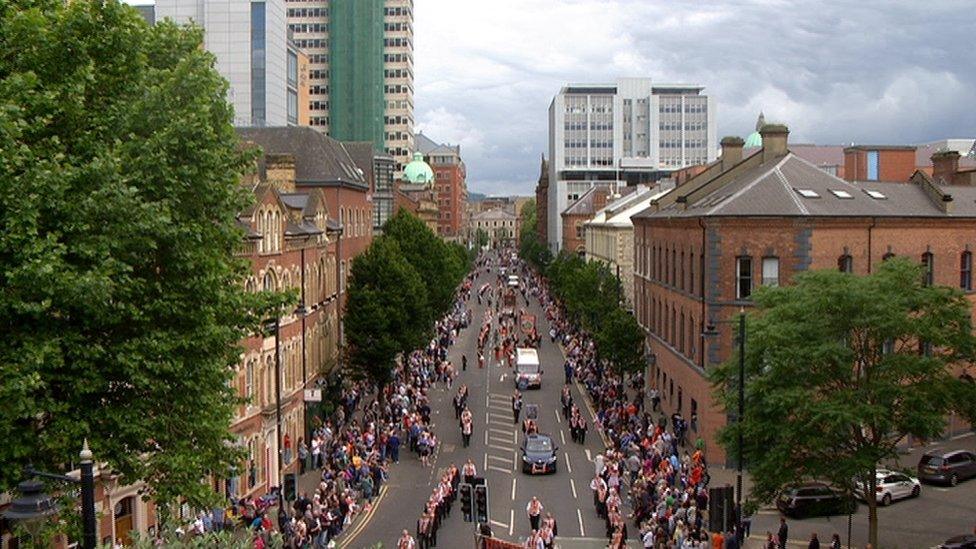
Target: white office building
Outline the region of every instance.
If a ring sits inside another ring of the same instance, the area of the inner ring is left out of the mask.
[[[234,126],[287,126],[289,121],[288,79],[288,42],[285,0],[156,0],[154,17],[157,22],[168,17],[181,25],[192,22],[205,29],[205,48],[216,56],[218,70],[229,82],[228,100],[232,103],[235,113]],[[297,109],[297,100],[293,98],[292,110]],[[292,112],[292,124],[296,113]]]
[[[704,94],[702,86],[653,84],[650,78],[622,78],[611,84],[571,84],[563,87],[553,99],[549,111],[549,182],[547,229],[550,248],[557,252],[562,241],[561,213],[597,181],[618,181],[622,184],[652,183],[681,168],[711,162],[717,157],[717,139],[714,101]]]

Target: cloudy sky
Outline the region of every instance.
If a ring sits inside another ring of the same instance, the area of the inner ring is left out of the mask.
[[[547,111],[553,95],[567,82],[609,82],[620,76],[647,76],[661,83],[699,83],[716,99],[719,136],[751,133],[758,111],[764,111],[768,121],[784,122],[791,127],[791,141],[826,144],[869,143],[916,143],[948,137],[976,137],[976,4],[971,0],[840,1],[788,0],[415,0],[415,114],[418,128],[435,140],[461,144],[470,190],[491,194],[531,194],[538,176],[540,154],[547,149]]]

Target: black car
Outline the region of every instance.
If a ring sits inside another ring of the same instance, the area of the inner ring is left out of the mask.
[[[848,514],[856,509],[857,503],[853,498],[849,498],[822,483],[807,483],[789,487],[781,492],[776,502],[777,508],[784,514],[791,517],[816,516]]]
[[[558,463],[556,451],[558,450],[550,436],[545,434],[533,434],[527,436],[523,441],[521,445],[522,459],[522,472],[528,474],[547,474],[556,472]]]
[[[976,476],[976,456],[971,452],[963,450],[945,452],[933,452],[924,454],[921,458],[917,470],[919,480],[926,482],[942,483],[954,486],[960,481]]]
[[[955,536],[948,539],[940,545],[940,549],[976,549],[976,535],[961,535],[959,536]]]

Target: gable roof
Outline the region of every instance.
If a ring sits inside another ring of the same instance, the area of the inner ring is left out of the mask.
[[[242,140],[260,145],[266,154],[291,154],[295,157],[296,185],[327,186],[345,186],[361,190],[368,190],[367,181],[343,144],[309,127],[243,127],[235,129]]]
[[[372,142],[366,141],[359,141],[357,142],[347,142],[343,144],[349,155],[359,169],[362,170],[364,180],[373,187],[373,163],[375,150]]]
[[[516,215],[503,208],[494,208],[473,215],[472,220],[500,219],[507,220],[516,220]]]

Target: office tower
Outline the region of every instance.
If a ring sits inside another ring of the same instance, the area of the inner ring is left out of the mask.
[[[218,70],[230,83],[228,99],[232,104],[235,112],[234,122],[235,126],[281,126],[298,123],[297,78],[291,87],[296,96],[290,101],[288,45],[284,0],[156,0],[154,21],[170,18],[181,24],[193,22],[205,29],[204,47],[216,56]],[[289,102],[294,107],[289,114]],[[299,64],[296,58],[295,65],[296,71]]]
[[[384,150],[396,160],[396,176],[400,178],[413,150],[413,0],[288,0],[287,5],[288,24],[294,41],[309,57],[310,125],[339,139],[372,140],[379,150]]]
[[[716,157],[716,126],[714,105],[711,98],[703,94],[703,86],[653,84],[650,78],[622,78],[611,84],[573,84],[563,87],[552,101],[549,111],[549,179],[546,235],[551,249],[557,252],[563,239],[560,214],[597,182],[612,181],[622,185],[654,182],[681,168],[713,161]]]

